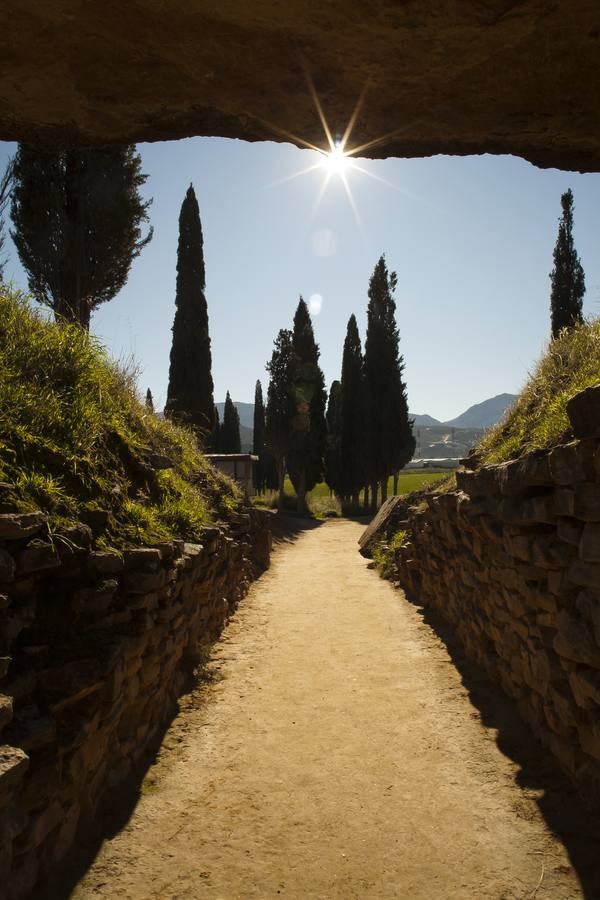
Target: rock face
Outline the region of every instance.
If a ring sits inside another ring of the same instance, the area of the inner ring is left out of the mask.
[[[426,0],[410,3],[382,0],[373,5],[355,0],[309,0],[203,3],[174,0],[168,3],[129,4],[111,0],[102,3],[7,0],[0,32],[0,138],[53,146],[170,139],[193,135],[216,135],[253,140],[304,140],[324,147],[324,135],[309,88],[307,73],[313,82],[334,136],[343,134],[360,95],[366,92],[350,144],[364,147],[360,155],[373,157],[481,153],[513,153],[542,166],[600,171],[600,108],[596,98],[600,77],[600,13],[596,0],[556,0]]]
[[[516,461],[457,473],[457,492],[428,496],[428,508],[410,516],[405,544],[395,551],[395,579],[421,602],[432,607],[451,624],[469,656],[484,667],[492,679],[517,701],[519,710],[540,739],[558,759],[586,799],[600,807],[600,436],[589,436],[597,412],[598,388],[582,392],[568,408],[576,440],[546,452],[531,454]]]
[[[252,509],[236,518],[231,528],[206,527],[200,545],[177,541],[126,551],[122,556],[74,544],[45,544],[38,534],[43,516],[0,515],[0,552],[13,563],[0,568],[0,864],[1,898],[16,900],[34,891],[73,844],[81,828],[92,821],[105,792],[122,782],[150,751],[175,708],[178,695],[202,648],[216,638],[254,577],[268,566],[270,549],[269,512]]]

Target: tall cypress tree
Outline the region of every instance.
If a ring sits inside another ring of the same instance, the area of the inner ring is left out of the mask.
[[[274,461],[277,474],[276,485],[278,492],[278,509],[283,509],[284,485],[287,458],[291,443],[291,425],[294,412],[291,391],[291,377],[293,357],[292,334],[289,330],[281,329],[276,337],[271,359],[266,367],[270,377],[267,394],[265,442],[268,454]]]
[[[14,160],[11,216],[14,226],[12,236],[21,261],[28,275],[29,288],[36,300],[52,308],[56,316],[89,328],[91,312],[101,303],[111,300],[126,283],[132,261],[151,240],[152,227],[143,238],[142,225],[147,220],[150,201],[144,202],[138,191],[148,177],[141,172],[141,159],[134,145],[118,148],[73,150],[45,153],[20,145]]]
[[[298,512],[306,512],[306,495],[322,477],[327,433],[325,419],[326,393],[323,374],[319,365],[320,352],[315,340],[309,312],[304,300],[301,296],[294,318],[292,341],[292,366],[291,389],[295,412],[292,420],[291,443],[288,459],[288,470],[298,498]]]
[[[257,493],[261,494],[264,493],[266,482],[266,471],[267,463],[265,445],[265,412],[261,382],[257,380],[255,388],[253,423],[253,454],[257,456],[259,460],[253,465],[254,475],[254,487]]]
[[[217,452],[222,449],[221,442],[221,426],[218,408],[214,407],[214,422],[209,443],[210,448],[213,452]]]
[[[343,463],[341,453],[341,382],[335,379],[331,385],[329,395],[326,415],[327,433],[327,439],[325,455],[325,480],[331,491],[339,497],[343,497],[344,493],[343,470]]]
[[[173,327],[173,339],[170,357],[169,381],[165,415],[188,423],[196,429],[199,435],[206,435],[212,432],[214,419],[213,383],[211,371],[212,364],[207,305],[205,295],[205,270],[203,252],[203,239],[198,204],[193,187],[191,183],[181,207],[179,219],[179,239],[177,255],[176,309]]]
[[[404,364],[399,352],[399,334],[395,319],[396,306],[393,296],[397,283],[396,272],[389,273],[383,255],[376,265],[370,281],[368,294],[367,331],[365,346],[365,390],[368,420],[367,455],[372,508],[376,509],[378,484],[381,483],[382,501],[387,498],[387,478],[409,461],[413,454],[415,444],[409,419],[405,384],[402,379]]]
[[[227,391],[223,414],[223,422],[220,429],[220,449],[226,452],[235,453],[239,453],[241,449],[240,430],[240,423],[238,411],[231,399],[229,391]]]
[[[147,389],[145,404],[146,408],[149,412],[154,413],[154,409],[153,398],[152,393],[150,388]]]
[[[360,489],[365,485],[367,471],[365,459],[366,443],[366,430],[364,394],[365,390],[364,377],[364,369],[361,345],[355,314],[352,314],[348,322],[343,352],[341,384],[341,426],[340,449],[343,471],[342,479],[344,495],[352,497],[353,504],[357,506]]]
[[[573,234],[573,195],[570,189],[561,196],[562,215],[560,219],[557,238],[553,254],[554,268],[550,274],[551,284],[551,336],[555,339],[563,328],[569,328],[582,321],[582,305],[585,288],[584,272],[574,245]]]

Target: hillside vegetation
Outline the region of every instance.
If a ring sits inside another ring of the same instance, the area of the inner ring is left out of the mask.
[[[570,425],[566,409],[567,402],[573,395],[586,388],[600,382],[600,318],[590,323],[578,324],[552,341],[527,382],[523,390],[502,421],[488,432],[477,448],[483,464],[494,463],[520,457],[529,451],[553,447],[569,436]]]
[[[137,398],[133,374],[117,366],[95,340],[77,326],[50,322],[33,310],[24,297],[0,285],[0,504],[2,509],[42,509],[48,516],[50,533],[60,533],[79,520],[92,526],[97,546],[117,547],[178,537],[194,540],[203,525],[238,508],[242,498],[238,488],[210,465],[202,455],[192,432],[150,414]]]

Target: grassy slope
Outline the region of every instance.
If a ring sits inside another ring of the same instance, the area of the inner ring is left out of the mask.
[[[79,520],[94,524],[98,547],[160,541],[173,537],[195,538],[203,524],[238,507],[241,499],[239,490],[205,461],[191,432],[149,414],[136,395],[133,376],[118,368],[94,339],[76,327],[49,322],[33,310],[23,297],[0,285],[0,482],[0,507],[40,508],[48,514],[50,531],[58,531]],[[146,465],[152,453],[166,455],[175,465],[157,472]]]
[[[485,436],[478,448],[483,463],[495,463],[519,457],[530,451],[554,446],[570,435],[570,426],[566,410],[567,401],[577,392],[600,382],[600,318],[588,324],[580,325],[551,342],[546,352],[537,365],[520,395],[503,420]]]

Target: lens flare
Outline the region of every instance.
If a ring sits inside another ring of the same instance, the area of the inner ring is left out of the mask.
[[[346,153],[345,153],[341,144],[337,143],[330,152],[323,153],[323,158],[321,162],[322,166],[330,176],[337,175],[341,177],[345,175],[354,165],[352,158]]]

